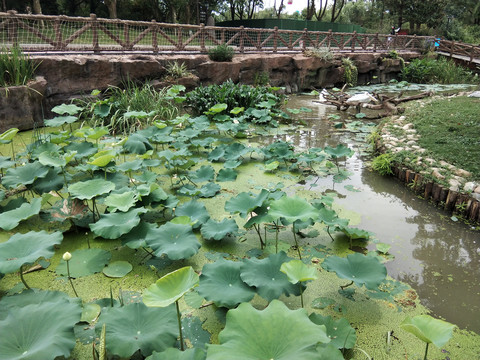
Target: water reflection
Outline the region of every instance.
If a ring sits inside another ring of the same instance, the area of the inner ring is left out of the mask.
[[[357,154],[346,162],[347,169],[352,173],[349,179],[340,184],[336,184],[335,190],[341,195],[337,202],[347,209],[361,214],[361,223],[357,226],[373,232],[380,241],[391,245],[390,253],[396,258],[386,264],[390,276],[408,283],[416,289],[424,304],[432,310],[433,314],[458,325],[480,333],[480,322],[477,317],[480,307],[480,234],[467,225],[450,220],[450,215],[421,199],[395,179],[382,177],[366,168],[363,161],[365,157]],[[358,139],[353,133],[335,130],[331,121],[327,119],[328,114],[335,113],[337,109],[313,103],[311,96],[301,96],[290,99],[289,107],[309,107],[314,111],[301,116],[310,126],[282,135],[277,135],[274,139],[290,141],[300,148],[335,146],[340,142],[348,143],[350,147],[361,149]],[[332,188],[332,178],[322,178],[309,181],[302,185],[308,190],[315,181],[317,191],[321,192]],[[345,189],[344,185],[352,185],[362,192],[352,192]]]

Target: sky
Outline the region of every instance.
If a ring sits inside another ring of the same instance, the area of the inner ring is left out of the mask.
[[[307,0],[291,0],[293,4],[288,4],[289,0],[284,0],[284,4],[286,8],[286,12],[289,14],[293,14],[296,10],[300,12],[305,8],[307,7]],[[264,0],[264,8],[270,8],[274,6],[275,0]],[[280,4],[281,0],[277,0],[277,8],[279,4]]]

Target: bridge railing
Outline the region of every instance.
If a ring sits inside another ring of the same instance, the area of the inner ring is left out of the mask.
[[[222,27],[198,25],[185,25],[151,22],[106,19],[98,18],[93,14],[89,17],[74,17],[19,14],[13,11],[5,13],[0,13],[0,47],[18,46],[27,52],[115,52],[146,51],[155,53],[164,52],[197,52],[206,53],[210,48],[223,44],[233,47],[236,52],[298,52],[314,48],[327,48],[332,51],[359,52],[371,52],[395,50],[422,50],[426,43],[434,41],[432,37],[374,34],[344,33],[289,30]]]
[[[474,45],[445,40],[441,40],[437,49],[439,51],[450,54],[450,57],[453,57],[453,55],[462,56],[466,58],[470,63],[475,59],[480,59],[480,46],[476,46]]]

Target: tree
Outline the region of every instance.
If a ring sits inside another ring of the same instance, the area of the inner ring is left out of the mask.
[[[104,0],[104,2],[108,9],[109,13],[109,17],[112,19],[116,19],[117,17],[117,0]]]

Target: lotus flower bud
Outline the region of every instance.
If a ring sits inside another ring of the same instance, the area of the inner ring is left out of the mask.
[[[67,252],[66,251],[63,255],[63,260],[65,261],[69,261],[72,257],[71,253]]]

